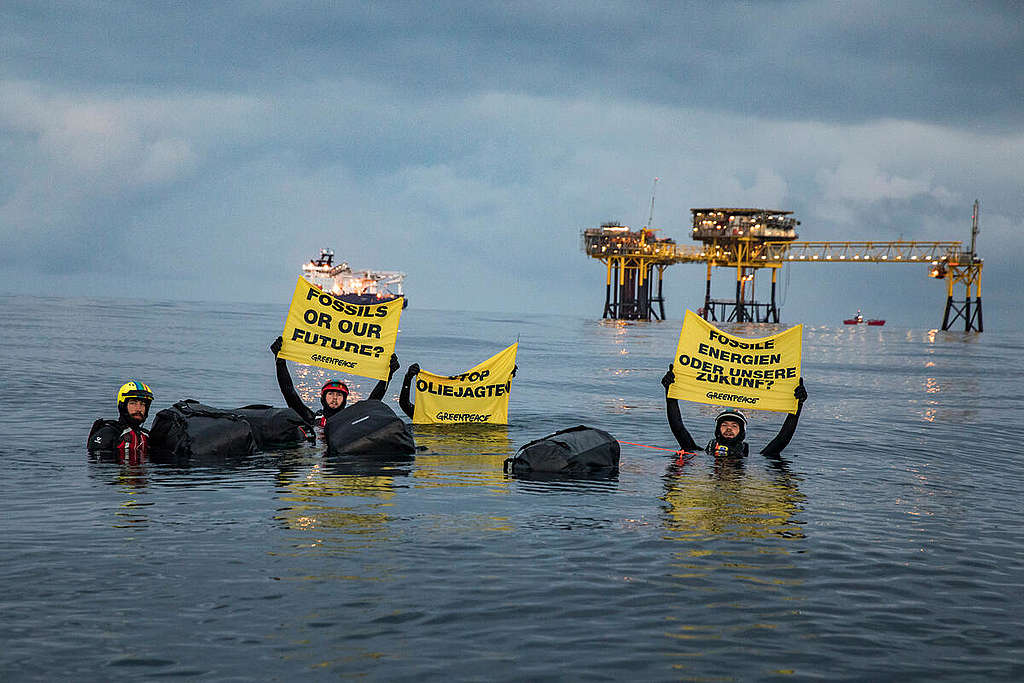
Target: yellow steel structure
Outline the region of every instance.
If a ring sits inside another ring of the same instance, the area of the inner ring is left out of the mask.
[[[637,232],[616,223],[607,223],[596,229],[588,229],[583,232],[583,249],[587,255],[606,265],[606,299],[603,317],[615,319],[638,319],[665,318],[662,286],[664,269],[670,265],[698,257],[700,249],[679,247],[673,240],[655,238],[655,230],[644,228]],[[657,290],[653,289],[656,277]]]
[[[946,258],[961,251],[961,241],[888,241],[824,241],[814,242],[805,242],[765,242],[760,248],[755,250],[753,257],[766,261],[812,261],[903,263],[928,263]]]
[[[982,261],[976,257],[957,262],[949,262],[944,269],[939,265],[932,272],[932,276],[947,279],[947,304],[942,329],[947,331],[956,320],[963,319],[966,331],[983,331],[983,321],[981,303],[981,281]],[[954,287],[957,283],[965,287],[965,298],[963,302],[954,300]],[[973,286],[975,292],[974,309],[971,303],[971,290]]]
[[[942,329],[947,331],[957,319],[964,319],[965,331],[983,331],[981,304],[981,275],[984,262],[972,251],[965,251],[961,241],[804,241],[760,242],[751,238],[738,238],[725,248],[716,245],[706,250],[702,260],[707,260],[709,280],[711,266],[736,267],[742,302],[742,283],[752,278],[752,273],[760,268],[772,268],[773,300],[777,269],[786,263],[858,263],[921,264],[930,265],[928,276],[947,280],[947,303]],[[965,294],[962,302],[954,300],[954,289],[957,284],[963,285]],[[694,260],[692,254],[686,254],[676,262],[689,262]],[[972,287],[974,291],[974,307],[972,311]]]
[[[660,304],[660,316],[652,311],[645,317],[638,309],[629,315],[625,309],[630,304],[622,303],[620,313],[609,317],[630,319],[639,318],[649,318],[652,313],[657,318],[664,319],[662,285],[664,269],[673,262],[665,262],[650,256],[617,254],[602,258],[598,257],[607,267],[606,287],[608,291],[620,291],[632,284],[641,292],[647,292],[647,305],[655,303]],[[658,290],[655,296],[652,291],[653,271],[656,267]],[[642,305],[636,302],[633,309],[637,309]],[[643,300],[642,294],[637,300]],[[606,301],[606,312],[609,305]]]
[[[981,275],[983,262],[974,252],[978,207],[975,201],[971,250],[965,250],[961,241],[767,241],[765,237],[729,235],[703,237],[703,247],[683,247],[668,239],[655,239],[651,229],[632,232],[624,226],[612,224],[584,231],[584,252],[607,265],[605,317],[641,319],[659,318],[651,304],[660,304],[660,318],[664,320],[663,270],[674,263],[705,263],[707,268],[707,287],[703,315],[715,320],[714,306],[730,306],[734,306],[730,321],[779,322],[775,294],[778,268],[787,263],[859,263],[920,264],[930,267],[927,275],[947,281],[947,301],[942,330],[948,330],[957,319],[964,319],[965,331],[983,331],[981,307]],[[736,299],[719,301],[710,298],[711,273],[713,267],[730,267],[736,270]],[[747,301],[747,283],[752,283],[757,269],[771,268],[771,303]],[[953,300],[955,285],[964,285],[965,295],[963,302]],[[657,294],[651,291],[655,270],[657,278]],[[972,287],[974,291],[974,305],[972,309]]]

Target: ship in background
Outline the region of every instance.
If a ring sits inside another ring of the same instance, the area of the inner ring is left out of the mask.
[[[843,323],[847,325],[855,325],[865,323],[871,326],[881,326],[885,324],[885,319],[869,319],[865,320],[862,315],[860,309],[858,309],[856,314],[852,317],[848,319],[844,319]]]
[[[368,270],[353,271],[347,262],[333,264],[334,252],[330,249],[321,249],[319,256],[302,265],[302,274],[309,282],[323,291],[331,294],[346,302],[360,304],[371,304],[390,301],[402,297],[404,309],[409,303],[403,292],[405,273],[396,271]]]

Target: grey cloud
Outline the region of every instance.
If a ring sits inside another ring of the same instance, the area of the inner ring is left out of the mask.
[[[59,12],[40,10],[35,3],[7,3],[1,37],[8,54],[7,77],[34,79],[53,73],[68,84],[112,83],[127,87],[193,87],[272,92],[285,83],[349,78],[380,83],[423,96],[500,90],[546,96],[599,97],[688,106],[773,118],[854,122],[893,117],[997,129],[1021,125],[1024,84],[1024,38],[1021,11],[1014,3],[911,2],[823,3],[796,2],[618,3],[326,3],[296,6],[251,2],[146,5],[70,3]],[[43,49],[42,36],[55,48]]]
[[[4,240],[2,289],[16,288],[32,276],[39,253],[47,253],[74,292],[95,293],[133,281],[140,296],[281,300],[294,285],[297,266],[326,245],[357,266],[406,270],[412,299],[441,307],[524,310],[534,306],[599,314],[604,278],[602,267],[579,253],[578,230],[615,218],[637,227],[648,219],[652,177],[660,176],[653,226],[686,244],[691,206],[765,204],[798,212],[803,239],[960,239],[968,236],[970,203],[979,196],[983,207],[982,253],[989,253],[993,273],[1023,257],[1020,241],[1024,139],[1019,130],[1020,57],[1010,5],[910,5],[794,3],[683,4],[581,3],[320,4],[301,12],[273,3],[155,5],[68,3],[60,12],[32,3],[5,3],[0,12],[0,41],[8,57],[0,66],[0,148],[10,171],[0,178],[0,227]],[[672,268],[671,295],[679,303],[702,291],[700,271]],[[789,304],[812,315],[821,314],[805,286]],[[969,111],[979,92],[1000,87],[979,111]],[[856,275],[822,274],[849,287]]]

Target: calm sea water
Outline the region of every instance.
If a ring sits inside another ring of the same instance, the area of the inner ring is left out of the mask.
[[[115,416],[114,392],[126,378],[139,377],[155,388],[155,411],[185,397],[224,407],[260,402],[282,405],[267,346],[283,327],[284,307],[271,306],[0,297],[0,434],[0,526],[0,678],[7,680],[133,680],[166,677],[212,680],[368,678],[372,680],[1019,680],[1024,677],[1024,533],[1021,522],[1022,343],[1017,335],[996,332],[974,335],[894,328],[805,327],[803,372],[810,395],[798,431],[781,464],[751,456],[743,469],[717,467],[702,455],[681,468],[663,451],[625,446],[618,478],[606,481],[524,481],[502,474],[502,461],[527,441],[578,423],[601,427],[624,441],[672,447],[659,380],[674,353],[680,322],[618,325],[592,319],[430,311],[411,306],[403,315],[397,350],[403,366],[388,393],[394,408],[406,364],[442,372],[462,371],[518,339],[520,348],[507,428],[416,429],[417,443],[430,449],[409,465],[362,469],[331,467],[314,447],[260,454],[239,465],[190,469],[89,463],[83,443],[94,418]],[[749,439],[758,448],[776,434],[782,415],[752,414]],[[710,433],[715,408],[684,404],[684,417],[699,441]],[[327,372],[293,366],[293,376],[312,401]],[[725,326],[733,332],[759,337],[772,329]],[[366,396],[373,381],[354,378],[354,390]]]

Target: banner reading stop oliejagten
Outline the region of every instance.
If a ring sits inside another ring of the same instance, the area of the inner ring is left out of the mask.
[[[780,412],[796,413],[798,405],[794,392],[801,375],[802,324],[772,336],[753,339],[739,337],[722,332],[691,311],[687,309],[673,364],[675,380],[668,390],[668,397],[703,403]]]
[[[422,370],[417,374],[413,416],[413,422],[417,424],[507,424],[508,407],[512,373],[515,366],[518,343],[508,347],[463,373],[451,376],[439,375]]]
[[[401,297],[386,302],[370,304],[358,304],[346,302],[317,288],[304,278],[299,277],[285,324],[282,347],[278,356],[284,359],[380,380],[389,378],[390,355],[394,352],[403,304]]]

